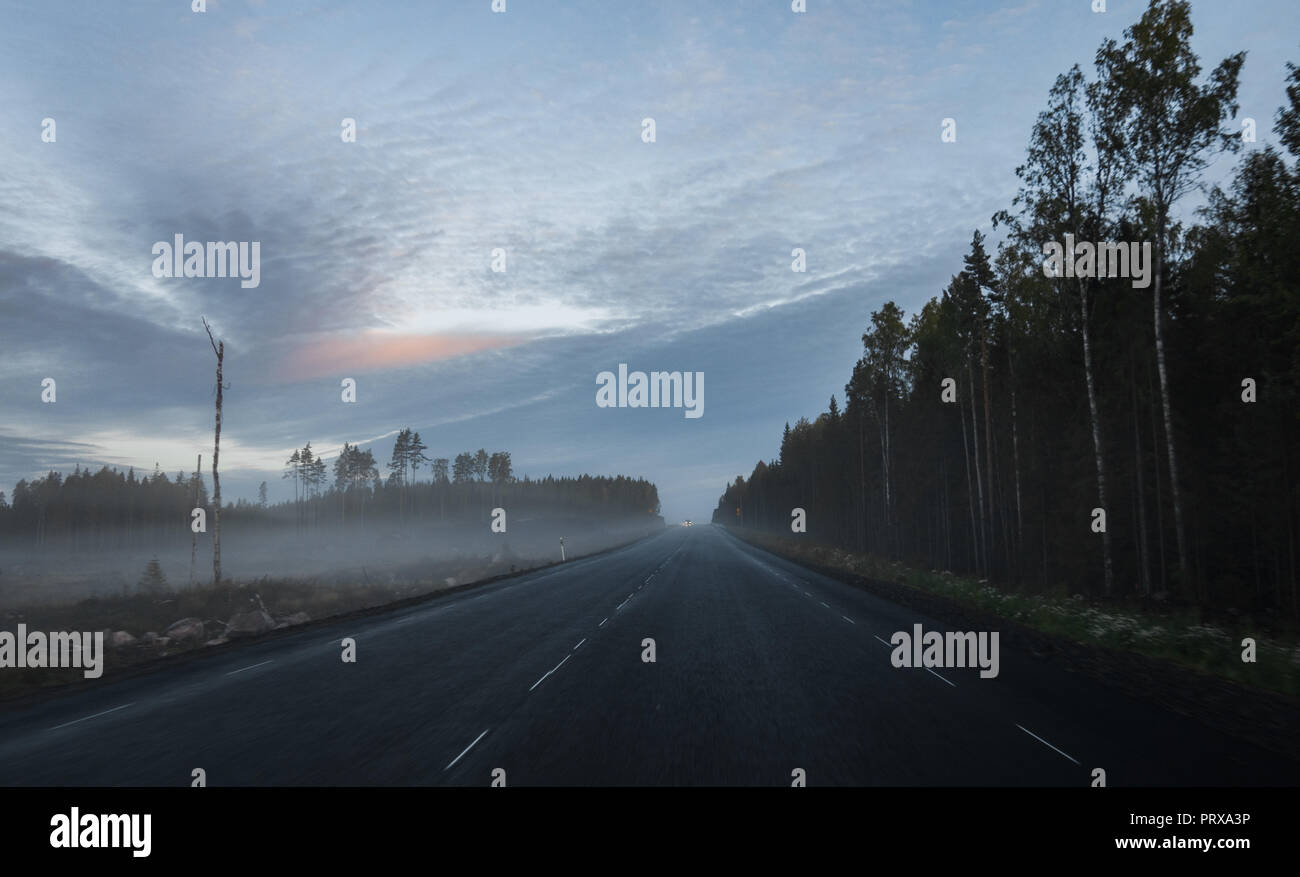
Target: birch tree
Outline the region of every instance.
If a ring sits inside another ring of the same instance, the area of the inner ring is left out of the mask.
[[[1138,205],[1153,234],[1152,299],[1154,338],[1180,572],[1185,588],[1190,574],[1163,329],[1164,309],[1162,302],[1165,258],[1171,243],[1170,215],[1179,200],[1199,184],[1201,173],[1217,152],[1239,150],[1241,141],[1236,132],[1221,129],[1222,122],[1236,115],[1238,78],[1245,55],[1239,52],[1222,60],[1203,85],[1196,84],[1202,68],[1190,45],[1193,30],[1186,0],[1152,0],[1140,20],[1125,30],[1123,45],[1107,39],[1098,50],[1095,63],[1113,97],[1119,120],[1117,141],[1139,187]]]

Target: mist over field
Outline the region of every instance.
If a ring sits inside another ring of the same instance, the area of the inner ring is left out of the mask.
[[[414,523],[372,522],[355,525],[328,523],[307,532],[296,532],[292,520],[239,521],[222,526],[223,576],[240,583],[285,578],[317,583],[321,586],[375,584],[411,586],[423,591],[453,583],[465,584],[484,577],[561,561],[560,537],[567,557],[572,558],[626,543],[663,527],[662,520],[581,517],[561,510],[538,509],[524,517],[508,519],[508,533],[490,533],[489,523],[447,522]],[[0,542],[0,612],[24,606],[78,601],[90,597],[118,597],[150,592],[145,569],[156,558],[169,590],[182,590],[190,586],[191,556],[189,529],[178,525],[173,533],[150,546],[101,550],[60,544],[40,548]],[[212,582],[212,546],[210,537],[202,536],[196,555],[195,580],[201,586]]]
[[[463,452],[452,459],[427,457],[418,433],[401,429],[383,479],[371,450],[348,444],[332,461],[334,479],[327,484],[329,465],[306,445],[287,460],[283,479],[292,483],[294,500],[276,504],[266,503],[267,484],[261,485],[259,502],[216,503],[208,498],[208,480],[199,471],[170,478],[160,470],[142,477],[104,467],[95,472],[78,468],[66,476],[57,472],[16,485],[12,503],[0,507],[0,608],[164,593],[198,584],[238,584],[278,578],[346,588],[379,585],[430,589],[543,565],[622,544],[663,528],[656,486],[642,479],[592,477],[531,479],[514,476],[509,452]],[[219,510],[220,566],[217,557]]]

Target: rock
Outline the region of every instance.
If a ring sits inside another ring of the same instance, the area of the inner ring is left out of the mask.
[[[261,609],[257,609],[237,614],[230,619],[227,626],[227,634],[229,638],[235,638],[256,635],[274,629],[275,621],[268,613]]]
[[[304,611],[299,611],[288,616],[281,620],[289,625],[298,625],[307,623],[311,620],[310,615]]]
[[[129,647],[137,643],[137,639],[128,632],[119,630],[111,633],[107,640],[110,647],[117,649]]]
[[[205,646],[215,646],[223,644],[229,641],[225,636],[214,638],[209,640],[204,643]]]
[[[456,577],[448,577],[444,580],[447,587],[456,587],[458,583]]]
[[[142,644],[152,644],[159,639],[159,634],[153,631],[149,631],[142,635],[140,639]]]
[[[210,619],[204,622],[205,635],[208,640],[219,639],[224,639],[227,631],[227,626],[225,622],[218,619]]]
[[[164,636],[168,637],[177,643],[196,642],[202,641],[206,636],[204,624],[199,618],[187,617],[172,624],[164,632]]]

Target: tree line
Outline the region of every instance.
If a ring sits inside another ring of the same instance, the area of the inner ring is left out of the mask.
[[[283,477],[295,481],[295,519],[308,526],[333,518],[342,523],[376,516],[414,521],[482,519],[495,507],[506,507],[509,512],[547,511],[632,517],[659,515],[660,504],[656,485],[641,478],[590,476],[533,479],[515,477],[510,451],[464,451],[453,457],[428,457],[419,433],[407,428],[399,430],[384,478],[372,452],[346,442],[332,464],[333,484],[327,484],[326,465],[312,450],[310,442],[289,457]]]
[[[505,507],[513,519],[530,513],[605,518],[653,517],[659,513],[658,487],[642,478],[596,476],[519,478],[513,474],[510,452],[463,452],[454,459],[424,457],[424,445],[410,429],[400,431],[384,478],[371,451],[347,442],[329,465],[308,443],[287,460],[283,477],[294,481],[294,500],[268,505],[264,481],[257,503],[242,499],[224,505],[225,522],[288,525],[306,529],[327,525],[406,524],[487,520],[493,507]],[[17,482],[10,501],[0,491],[0,540],[77,551],[171,547],[190,536],[191,511],[196,507],[212,508],[202,474],[178,472],[173,479],[156,467],[154,474],[139,478],[132,467],[125,472],[106,466],[94,472],[79,466],[69,475],[53,471],[39,478]]]
[[[79,465],[66,476],[56,470],[31,481],[24,479],[16,483],[9,501],[0,490],[0,538],[18,539],[29,544],[90,551],[120,548],[159,548],[180,537],[188,535],[190,516],[197,492],[199,507],[209,507],[208,491],[199,473],[177,472],[173,480],[156,466],[153,474],[137,477],[133,467],[126,472],[105,466],[94,472]]]
[[[1153,0],[1138,22],[1097,49],[1092,80],[1076,65],[1057,78],[1030,133],[1017,196],[990,221],[1005,237],[992,255],[977,229],[958,273],[910,319],[892,300],[873,312],[840,408],[834,396],[826,413],[786,426],[778,457],[726,487],[713,519],[789,533],[793,507],[805,508],[809,539],[1032,588],[1119,598],[1157,598],[1300,617],[1297,560],[1300,512],[1300,248],[1300,69],[1287,64],[1287,104],[1277,111],[1273,128],[1286,152],[1268,146],[1247,151],[1225,188],[1215,186],[1192,222],[1176,219],[1179,203],[1202,185],[1204,171],[1218,154],[1238,151],[1253,121],[1234,128],[1243,52],[1227,57],[1205,76],[1191,46],[1190,8],[1180,0]],[[1045,243],[1066,242],[1150,242],[1150,279],[1146,287],[1096,267],[1100,255],[1076,249],[1068,270],[1044,271]]]

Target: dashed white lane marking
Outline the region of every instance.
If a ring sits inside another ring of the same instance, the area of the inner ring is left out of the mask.
[[[1080,762],[1058,748],[1049,743],[1045,740],[1017,723],[1016,727],[1050,748],[1054,751],[1080,766]]]
[[[616,612],[622,609],[624,605],[625,605],[629,602],[633,595],[630,594],[627,599],[626,599],[616,607]]]
[[[842,619],[851,624],[856,624],[856,622],[851,618],[845,615],[841,615]]]
[[[233,675],[271,663],[272,663],[273,659],[265,661],[256,664],[247,666],[234,671],[230,671],[224,675],[228,676]]]
[[[105,715],[109,714],[133,705],[133,703],[129,703],[88,716],[58,725],[51,728],[49,730],[55,730]]]
[[[454,759],[443,770],[448,770],[457,762],[487,734],[490,729],[486,729]]]
[[[956,684],[943,677],[929,668],[923,668],[952,687],[957,687]],[[882,639],[878,636],[873,635],[875,639],[884,645],[890,648],[895,648],[894,645]],[[854,622],[845,616],[841,616],[852,623]]]
[[[828,609],[830,608],[828,604],[822,601],[819,601],[820,605]]]
[[[598,627],[603,627],[604,624],[608,621],[608,617],[607,617],[598,624]]]
[[[566,655],[562,661],[536,681],[529,690],[530,692],[543,682],[549,675],[551,675],[563,665],[572,655]]]
[[[586,642],[586,638],[584,638],[573,647],[573,651],[576,651],[582,644]]]

